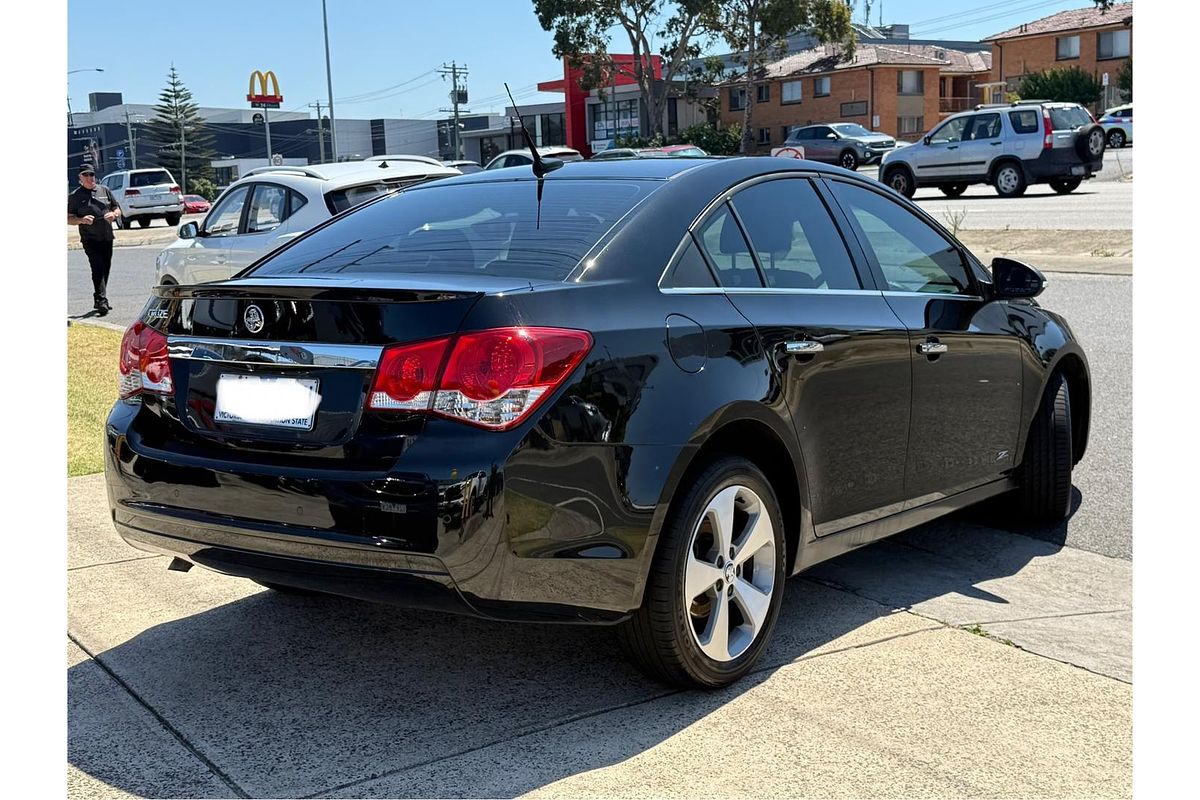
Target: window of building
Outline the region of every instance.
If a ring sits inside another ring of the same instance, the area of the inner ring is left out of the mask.
[[[507,141],[505,136],[492,136],[490,137],[482,137],[480,140],[480,164],[485,166],[505,149],[507,148]]]
[[[768,127],[758,129],[757,143],[760,145],[769,145],[771,142],[771,129]]]
[[[733,111],[743,109],[745,106],[746,91],[744,87],[742,88],[730,88],[728,92],[729,110]]]
[[[823,77],[819,77],[814,80],[814,96],[818,97],[830,95],[831,90],[831,79],[828,75]]]
[[[638,137],[641,131],[639,101],[635,98],[592,105],[592,140],[606,140],[624,137]]]
[[[1080,38],[1077,34],[1072,36],[1058,37],[1056,40],[1056,56],[1057,60],[1074,59],[1080,58]]]
[[[540,146],[565,145],[565,134],[564,113],[540,115],[540,134],[538,143]]]
[[[898,94],[907,95],[924,95],[924,72],[920,70],[901,70],[897,72],[898,85],[897,90]]]
[[[908,116],[897,118],[897,135],[908,135],[922,133],[925,129],[923,116]]]
[[[756,87],[756,102],[765,103],[770,101],[771,88],[770,84],[758,84]]]
[[[1130,30],[1123,29],[1097,33],[1097,59],[1103,59],[1127,57],[1131,55],[1131,41]]]
[[[853,101],[855,102],[842,103],[840,107],[840,115],[844,117],[865,116],[867,113],[868,105],[866,101]]]
[[[673,136],[677,134],[678,130],[678,98],[674,97],[667,97],[667,132],[668,136]]]
[[[795,81],[789,81],[782,84],[781,93],[781,103],[797,103],[802,101],[802,82],[798,80]]]

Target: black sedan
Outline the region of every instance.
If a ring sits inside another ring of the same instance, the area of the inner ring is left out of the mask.
[[[1003,492],[1031,519],[1057,522],[1069,512],[1072,467],[1085,454],[1091,384],[1086,359],[1064,319],[1037,304],[1043,276],[1022,263],[997,258],[990,271],[923,211],[879,183],[814,162],[740,158],[572,162],[538,180],[527,166],[447,179],[381,198],[335,218],[222,283],[159,287],[121,343],[120,396],[107,421],[106,477],[113,521],[134,547],[173,556],[173,570],[199,565],[286,591],[322,592],[501,619],[615,624],[624,649],[646,672],[677,685],[728,685],[752,668],[770,639],[787,577],[833,556]]]

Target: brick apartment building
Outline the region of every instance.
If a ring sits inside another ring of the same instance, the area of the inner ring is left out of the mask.
[[[969,53],[933,45],[898,42],[888,45],[859,43],[853,57],[844,61],[836,45],[824,45],[796,53],[765,66],[756,84],[752,118],[757,152],[767,152],[784,141],[790,128],[816,123],[852,122],[908,140],[914,140],[947,115],[981,101],[976,84],[988,81],[991,65],[989,52]],[[736,80],[721,85],[721,125],[742,124],[746,89]]]
[[[984,39],[992,45],[991,73],[992,91],[989,101],[1003,101],[1003,91],[1016,91],[1023,76],[1057,67],[1078,66],[1101,81],[1105,72],[1110,76],[1105,98],[1097,105],[1102,108],[1119,103],[1116,86],[1118,73],[1131,57],[1132,45],[1133,3],[1116,4],[1105,11],[1091,4],[1084,8],[1065,11],[1027,23]]]

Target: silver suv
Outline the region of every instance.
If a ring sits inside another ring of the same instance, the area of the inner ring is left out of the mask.
[[[846,169],[855,170],[858,166],[876,161],[896,146],[896,140],[891,135],[871,131],[856,123],[832,123],[806,126],[792,129],[784,144],[784,148],[801,146],[806,159],[839,165]]]
[[[1034,100],[1005,104],[981,105],[970,111],[951,116],[916,144],[888,152],[881,161],[879,180],[910,199],[918,187],[936,187],[949,197],[960,196],[970,184],[991,183],[1001,197],[1022,196],[1029,184],[1048,183],[1057,194],[1070,193],[1102,168],[1106,142],[1104,129],[1078,104]]]
[[[168,170],[162,167],[114,172],[104,176],[100,183],[109,189],[122,212],[117,221],[118,227],[128,229],[136,222],[142,227],[148,227],[154,218],[164,218],[170,227],[178,225],[183,212],[182,192],[180,187]]]

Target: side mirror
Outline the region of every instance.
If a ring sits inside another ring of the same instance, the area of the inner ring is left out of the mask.
[[[932,139],[931,135],[927,135],[923,137],[923,143],[926,145],[930,145],[932,140]]]
[[[830,139],[836,139],[837,135],[836,134],[831,132],[831,133],[827,134],[825,138]]]
[[[186,223],[185,223],[179,228],[178,235],[179,239],[192,239],[198,237],[198,226],[196,222],[191,221]]]
[[[992,259],[991,268],[995,292],[998,297],[1019,298],[1031,298],[1037,296],[1044,290],[1045,278],[1039,270],[1022,262],[1002,257]]]

